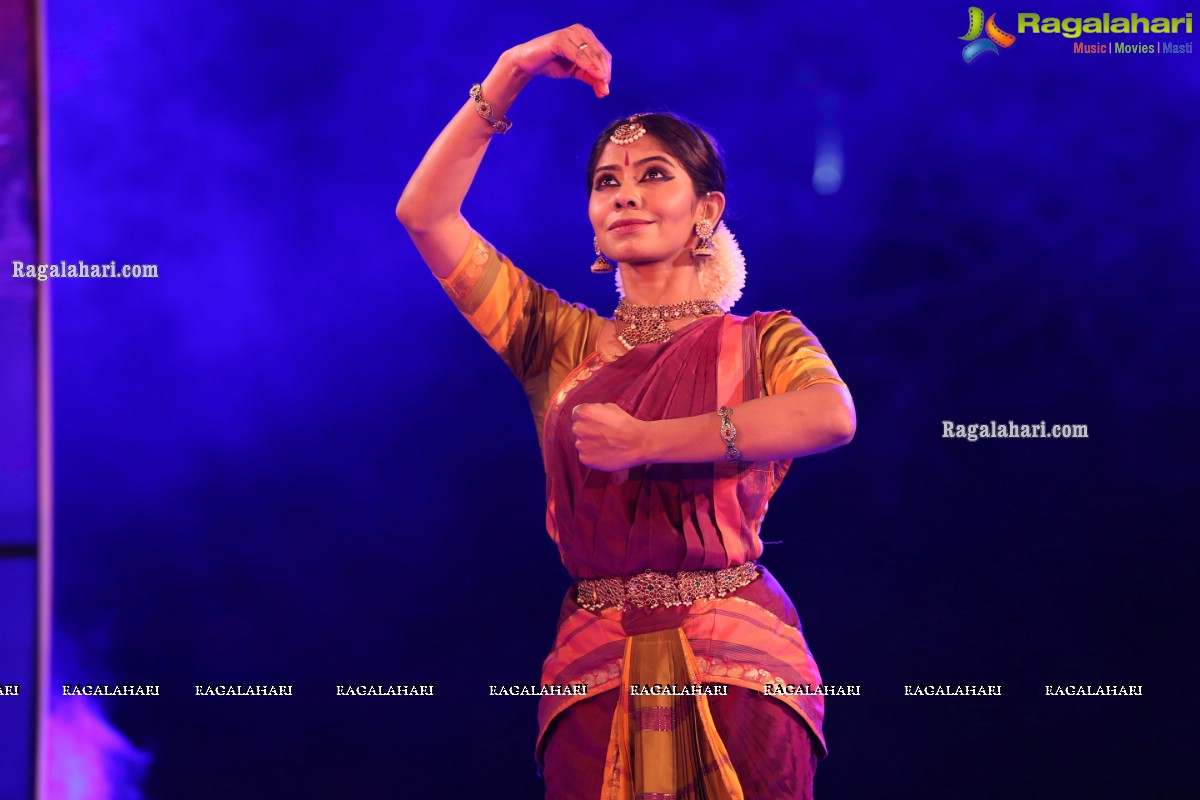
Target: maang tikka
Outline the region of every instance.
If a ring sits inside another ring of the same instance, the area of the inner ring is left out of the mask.
[[[597,258],[591,266],[592,273],[607,273],[613,271],[613,265],[602,253],[598,244],[598,237],[594,237],[594,247]]]
[[[618,126],[610,137],[610,141],[618,145],[627,145],[641,138],[647,132],[642,124],[636,121],[640,114],[633,114]]]

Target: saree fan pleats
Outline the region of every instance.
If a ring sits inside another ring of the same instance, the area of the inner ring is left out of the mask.
[[[695,656],[679,628],[636,635],[626,640],[620,695],[614,717],[605,769],[604,800],[745,800],[726,748],[718,733],[706,694],[691,692],[700,686]]]

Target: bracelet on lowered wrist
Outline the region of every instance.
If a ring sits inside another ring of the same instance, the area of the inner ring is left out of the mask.
[[[727,461],[735,462],[741,460],[741,453],[735,445],[737,431],[730,418],[732,411],[728,406],[721,406],[717,412],[721,422],[720,435],[727,448],[726,456],[725,457]]]

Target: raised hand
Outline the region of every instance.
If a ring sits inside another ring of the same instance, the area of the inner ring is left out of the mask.
[[[397,218],[404,224],[423,259],[439,279],[450,276],[469,244],[472,230],[462,214],[461,207],[495,129],[481,119],[480,106],[474,98],[466,100],[430,147],[408,183],[396,207]],[[485,119],[502,119],[522,89],[537,75],[559,78],[576,78],[591,86],[597,97],[608,96],[611,77],[611,56],[588,27],[573,25],[505,50],[480,85],[480,98],[488,103]]]
[[[575,24],[542,36],[512,48],[508,54],[519,69],[530,76],[540,75],[553,78],[576,78],[590,85],[598,98],[609,94],[612,58],[591,30],[579,24]]]

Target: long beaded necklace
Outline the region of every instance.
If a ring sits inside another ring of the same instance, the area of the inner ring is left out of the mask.
[[[653,306],[640,306],[629,303],[622,297],[614,313],[615,320],[626,323],[626,328],[616,337],[627,350],[631,350],[639,344],[669,341],[675,332],[666,325],[668,321],[712,315],[718,315],[724,312],[715,300],[690,300],[672,304]]]

